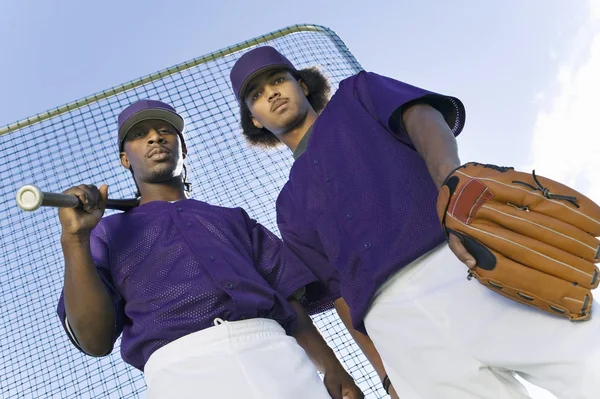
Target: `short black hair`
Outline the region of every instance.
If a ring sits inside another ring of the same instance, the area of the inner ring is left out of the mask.
[[[330,99],[331,88],[328,80],[323,73],[318,67],[311,67],[296,71],[289,71],[296,80],[301,80],[306,84],[309,93],[307,96],[308,101],[316,113],[320,114]],[[240,102],[240,117],[242,133],[246,139],[251,145],[269,148],[278,146],[281,142],[275,135],[265,128],[260,129],[254,126],[250,116],[251,114],[243,98]]]

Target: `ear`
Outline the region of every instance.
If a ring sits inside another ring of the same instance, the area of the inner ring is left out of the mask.
[[[252,115],[249,115],[250,118],[253,124],[256,128],[260,129],[264,128],[264,126],[258,122],[256,118]]]
[[[298,82],[302,89],[305,96],[308,96],[309,94],[309,90],[307,86],[303,80],[301,79],[299,79]]]
[[[129,160],[125,151],[124,151],[120,153],[120,161],[122,166],[127,169],[130,169],[131,165]]]
[[[181,141],[182,151],[183,160],[184,159],[186,159],[187,155],[187,147],[184,141]]]

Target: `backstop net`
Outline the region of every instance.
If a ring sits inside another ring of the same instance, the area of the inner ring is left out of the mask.
[[[212,53],[12,124],[0,129],[0,164],[1,246],[0,281],[0,397],[5,398],[143,398],[146,389],[142,374],[121,360],[118,341],[110,356],[98,359],[85,356],[72,347],[56,317],[56,305],[63,283],[63,261],[60,246],[60,227],[55,208],[47,208],[31,213],[16,208],[15,193],[20,186],[33,183],[46,191],[60,191],[80,183],[109,184],[111,198],[129,198],[134,196],[135,186],[129,172],[120,166],[116,149],[116,117],[124,107],[141,98],[159,99],[172,105],[185,117],[186,127],[188,179],[193,183],[193,197],[216,205],[245,208],[251,216],[277,233],[274,206],[278,191],[286,181],[292,158],[287,148],[264,151],[250,148],[241,136],[238,120],[238,107],[229,83],[229,70],[241,54],[254,46],[270,45],[281,51],[299,68],[318,64],[336,89],[341,80],[358,72],[362,68],[339,37],[328,28],[312,25],[295,25]],[[386,397],[376,374],[346,331],[334,312],[328,311],[313,318],[327,340],[369,398]]]

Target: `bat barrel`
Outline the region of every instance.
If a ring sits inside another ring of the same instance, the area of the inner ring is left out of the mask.
[[[17,191],[16,200],[19,207],[26,211],[36,211],[40,206],[63,207],[69,207],[74,208],[80,205],[80,202],[78,198],[72,195],[64,194],[42,192],[37,186],[31,185],[27,185],[22,187]]]

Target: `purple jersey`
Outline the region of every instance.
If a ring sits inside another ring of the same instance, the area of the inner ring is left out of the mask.
[[[424,102],[433,106],[441,112],[455,135],[459,134],[464,124],[464,107],[458,99],[440,95],[373,73],[362,72],[341,82],[339,88],[314,124],[305,152],[296,160],[290,172],[289,179],[277,199],[277,218],[283,240],[314,272],[322,281],[327,281],[337,270],[341,293],[350,308],[354,327],[365,333],[363,319],[378,288],[396,271],[442,243],[445,238],[436,214],[437,190],[423,159],[414,148],[399,116],[403,106],[418,102]]]
[[[115,317],[113,344],[122,332],[121,355],[126,362],[141,370],[152,353],[159,348],[183,336],[212,326],[215,318],[233,321],[248,318],[267,318],[279,322],[290,334],[293,330],[297,316],[287,299],[307,284],[307,296],[323,296],[315,277],[289,249],[271,232],[253,220],[240,208],[233,209],[215,206],[189,199],[174,203],[158,201],[141,205],[128,212],[104,217],[91,233],[91,251],[99,274],[112,298]],[[65,321],[64,301],[61,294],[58,307],[58,314],[73,343],[80,349]]]

